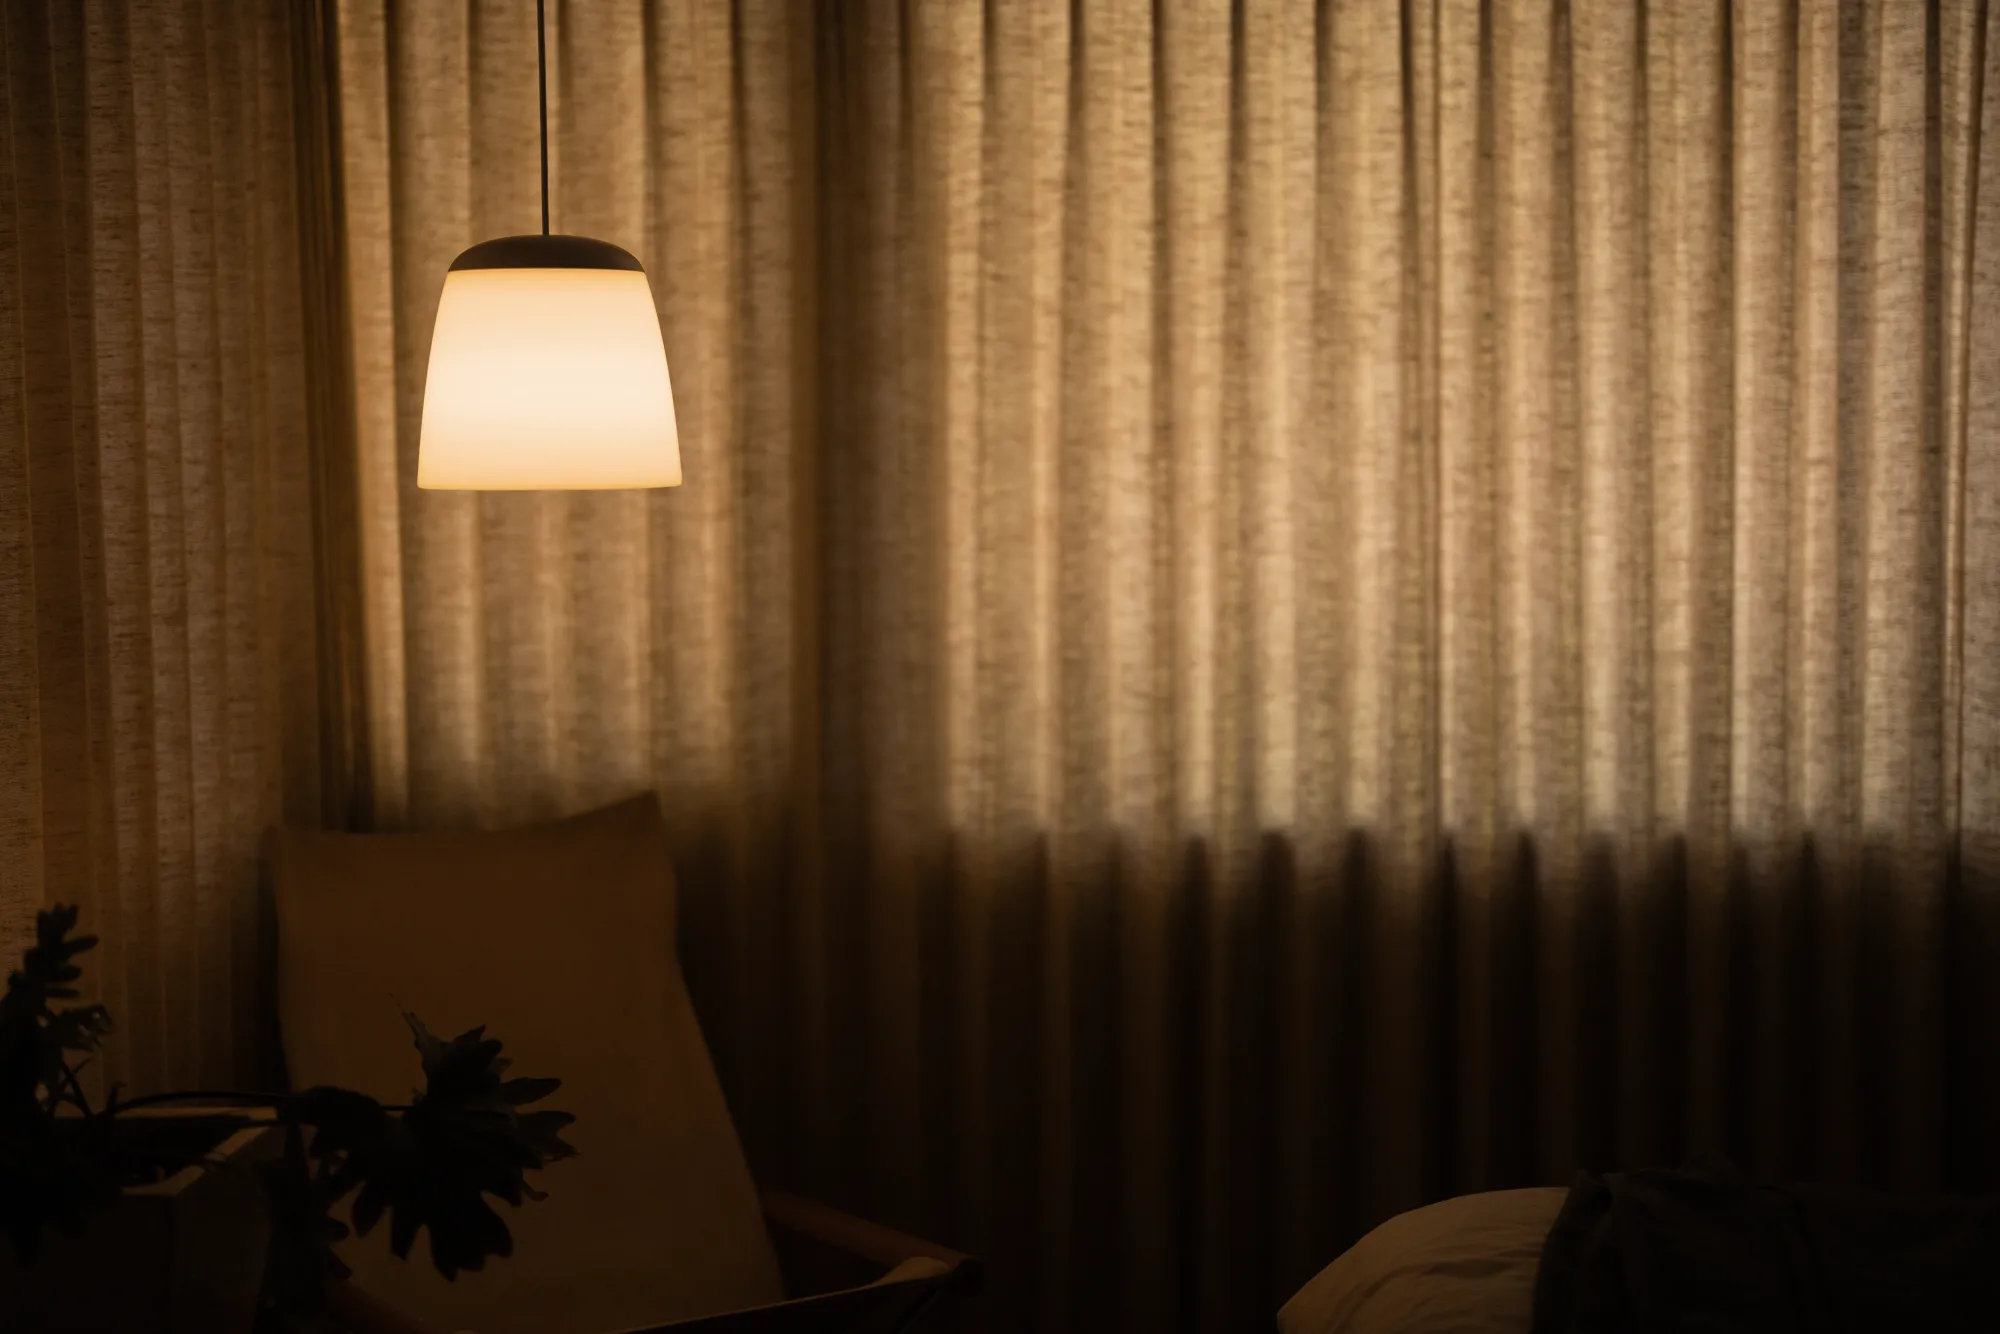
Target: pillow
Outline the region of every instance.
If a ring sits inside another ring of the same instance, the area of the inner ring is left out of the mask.
[[[1278,1313],[1280,1334],[1526,1334],[1532,1323],[1533,1293],[1543,1244],[1569,1192],[1563,1188],[1531,1188],[1469,1195],[1444,1201],[1397,1216],[1377,1227],[1308,1282]]]
[[[755,1190],[681,976],[674,949],[674,885],[659,808],[651,795],[550,825],[496,833],[361,835],[292,830],[275,832],[267,843],[278,919],[278,994],[285,1055],[293,1087],[338,1084],[401,1104],[423,1080],[403,1008],[444,1039],[481,1023],[504,1044],[512,1075],[561,1077],[563,1086],[543,1104],[578,1116],[565,1135],[579,1153],[529,1177],[548,1197],[517,1209],[494,1202],[515,1237],[514,1253],[448,1283],[431,1266],[424,1238],[403,1262],[389,1254],[387,1221],[340,1249],[364,1289],[441,1329],[476,1329],[482,1334],[594,1334],[782,1301],[782,1284]]]

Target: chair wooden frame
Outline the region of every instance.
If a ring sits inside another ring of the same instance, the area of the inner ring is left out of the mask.
[[[783,1255],[801,1244],[841,1258],[848,1265],[887,1271],[912,1260],[936,1261],[922,1276],[816,1290],[814,1283],[794,1283],[797,1271],[788,1266],[787,1288],[797,1294],[785,1302],[738,1312],[721,1313],[619,1334],[783,1334],[805,1330],[867,1334],[941,1334],[953,1326],[952,1315],[978,1290],[984,1270],[976,1258],[781,1190],[765,1189],[759,1192],[765,1219]],[[350,1283],[340,1283],[329,1296],[335,1319],[354,1334],[450,1334],[408,1315]]]

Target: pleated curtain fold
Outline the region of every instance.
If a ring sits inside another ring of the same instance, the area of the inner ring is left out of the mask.
[[[135,1078],[184,1080],[240,1051],[251,932],[256,828],[280,816],[380,828],[508,825],[658,787],[682,872],[682,955],[710,1043],[759,1173],[989,1257],[995,1328],[1215,1330],[1253,1326],[1361,1230],[1427,1198],[1723,1150],[1754,1174],[1993,1189],[2000,1180],[2000,44],[1985,0],[1502,4],[1468,0],[989,0],[554,0],[548,18],[554,227],[626,246],[652,275],[674,379],[687,484],[673,492],[515,496],[414,489],[424,365],[444,267],[467,244],[538,226],[534,6],[511,0],[345,1],[324,27],[137,4],[129,20],[8,7],[6,349],[18,371],[0,499],[0,877],[9,928],[39,899],[83,896],[99,916],[115,998],[171,1056],[125,1057]]]
[[[320,445],[308,407],[326,397],[306,368],[313,332],[304,273],[336,235],[327,222],[304,229],[299,204],[314,167],[331,168],[323,135],[301,149],[295,24],[310,6],[8,2],[4,7],[4,90],[0,97],[0,867],[0,971],[12,966],[42,904],[76,903],[103,944],[87,960],[86,986],[111,1006],[119,1031],[90,1077],[139,1089],[212,1086],[268,1073],[257,860],[260,831],[283,818],[316,823],[346,799],[348,755],[322,728],[336,677],[319,640],[322,569],[315,542]]]
[[[836,939],[826,986],[856,990],[837,1028],[871,1080],[842,1142],[873,1146],[854,1183],[902,1182],[898,1207],[952,1218],[1001,1248],[1032,1234],[1043,1327],[1237,1328],[1387,1213],[1445,1193],[1722,1149],[1760,1173],[1963,1185],[1995,1174],[1996,627],[2000,604],[1995,42],[1985,4],[849,5],[821,24],[823,729],[832,890],[866,926]]]
[[[1720,1147],[1757,1170],[1923,1183],[1991,1174],[1997,585],[1994,250],[1992,46],[1986,5],[972,4],[571,3],[553,16],[556,224],[628,245],[653,273],[684,417],[687,487],[654,497],[426,496],[410,489],[423,358],[439,273],[460,246],[535,222],[531,25],[521,5],[349,7],[343,54],[356,271],[369,473],[379,807],[388,820],[498,822],[661,785],[689,868],[684,953],[754,1153],[785,1177],[987,1251],[1033,1327],[1220,1328],[1257,1316],[1370,1222],[1436,1194]]]

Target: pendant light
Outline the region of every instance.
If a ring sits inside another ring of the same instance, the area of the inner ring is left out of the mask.
[[[536,2],[540,106],[542,234],[503,237],[475,244],[452,261],[440,298],[429,359],[420,431],[417,486],[428,489],[523,490],[671,487],[682,481],[668,368],[656,309],[644,270],[632,254],[606,241],[549,233],[548,140],[543,0]]]

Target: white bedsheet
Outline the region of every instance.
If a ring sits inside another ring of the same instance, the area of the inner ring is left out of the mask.
[[[1280,1334],[1523,1334],[1530,1328],[1534,1284],[1543,1243],[1568,1193],[1564,1188],[1533,1188],[1466,1195],[1394,1217],[1373,1230],[1306,1284],[1279,1312]]]

